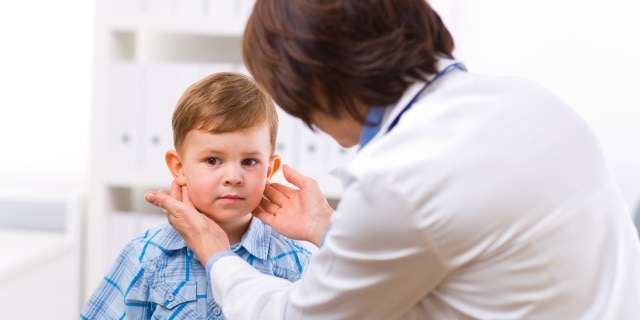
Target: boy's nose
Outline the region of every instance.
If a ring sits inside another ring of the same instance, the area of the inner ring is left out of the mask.
[[[241,168],[237,166],[233,165],[227,167],[225,171],[224,183],[227,185],[241,185],[243,180],[242,179],[242,175]]]

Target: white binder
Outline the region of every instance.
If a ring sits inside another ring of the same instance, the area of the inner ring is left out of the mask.
[[[206,72],[203,63],[195,62],[184,62],[180,63],[174,63],[175,71],[175,77],[172,85],[173,89],[172,97],[170,98],[173,102],[172,114],[178,101],[185,91],[189,87],[204,77]],[[167,130],[172,130],[172,128],[168,126]]]
[[[140,165],[140,154],[142,147],[141,139],[140,112],[142,104],[142,100],[140,95],[142,83],[142,69],[137,63],[126,61],[121,61],[113,65],[111,79],[112,87],[108,121],[109,125],[109,153],[111,161],[115,168],[131,169]]]
[[[175,83],[177,75],[176,67],[169,63],[155,63],[145,66],[143,89],[142,93],[144,104],[142,117],[143,135],[143,148],[142,165],[144,170],[166,169],[165,156],[166,151],[173,148],[173,142],[171,124],[171,118],[177,99]]]

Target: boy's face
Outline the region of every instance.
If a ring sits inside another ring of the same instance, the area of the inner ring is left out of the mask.
[[[263,195],[265,186],[269,178],[279,169],[280,161],[278,156],[271,156],[271,147],[269,130],[266,124],[244,130],[219,134],[212,134],[204,131],[194,130],[190,131],[185,138],[181,152],[169,151],[166,160],[177,182],[181,185],[186,185],[189,193],[189,198],[197,209],[220,224],[232,224],[236,222],[247,222],[246,217],[259,203]]]

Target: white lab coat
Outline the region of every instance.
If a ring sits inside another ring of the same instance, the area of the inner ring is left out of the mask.
[[[614,319],[638,319],[640,315],[640,246],[630,213],[626,207],[594,134],[577,114],[554,95],[531,82],[509,77],[490,77],[455,70],[433,82],[389,134],[384,129],[424,84],[417,83],[410,87],[397,106],[387,111],[383,128],[340,173],[345,190],[324,243],[301,280],[294,284],[260,275],[241,259],[230,256],[221,258],[212,265],[210,275],[214,295],[229,319]]]

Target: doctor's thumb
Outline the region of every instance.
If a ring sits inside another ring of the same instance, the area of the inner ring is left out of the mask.
[[[167,198],[171,198],[166,191],[162,190],[158,191],[150,191],[146,193],[145,193],[144,197],[147,202],[165,210],[167,209]]]

